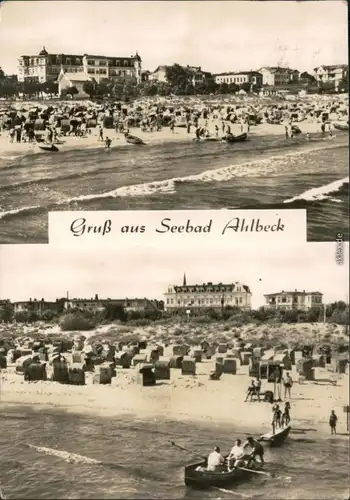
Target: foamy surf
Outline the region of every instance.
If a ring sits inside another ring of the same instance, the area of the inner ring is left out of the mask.
[[[171,194],[176,192],[176,184],[184,182],[223,182],[228,181],[236,177],[263,176],[277,174],[281,171],[280,163],[285,162],[286,158],[296,159],[301,156],[320,150],[331,149],[335,147],[330,145],[329,147],[312,148],[311,150],[295,151],[285,154],[276,155],[263,159],[259,159],[242,163],[234,164],[216,169],[207,170],[198,174],[180,177],[176,177],[164,180],[121,187],[105,193],[86,195],[82,195],[67,201],[86,201],[103,198],[129,197],[146,196],[157,194]]]
[[[0,212],[0,219],[1,219],[7,216],[16,215],[22,212],[27,212],[32,210],[36,210],[42,208],[39,206],[31,206],[27,207],[23,207],[16,209],[11,210],[3,212]]]
[[[27,446],[37,451],[48,455],[55,456],[59,458],[62,458],[65,462],[69,463],[80,464],[88,464],[101,465],[102,462],[85,456],[64,451],[54,449],[46,447],[41,447],[29,444]]]
[[[299,200],[310,201],[319,201],[324,200],[329,198],[328,194],[334,193],[340,190],[345,183],[349,183],[349,177],[344,178],[322,186],[310,189],[301,194],[289,199],[284,201],[283,203],[291,203]],[[330,198],[333,201],[339,201],[332,198]]]

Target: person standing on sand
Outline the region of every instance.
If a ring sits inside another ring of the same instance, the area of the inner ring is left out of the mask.
[[[329,424],[331,429],[331,435],[336,435],[336,427],[338,418],[336,415],[334,410],[332,410],[331,413],[329,420]]]
[[[284,390],[284,398],[286,398],[288,396],[289,399],[291,399],[291,388],[293,384],[293,381],[288,371],[286,374],[283,380],[285,392]]]
[[[104,141],[103,134],[103,128],[100,124],[99,128],[99,132],[98,141]]]
[[[285,138],[288,139],[289,139],[289,134],[288,127],[286,124],[285,129]]]

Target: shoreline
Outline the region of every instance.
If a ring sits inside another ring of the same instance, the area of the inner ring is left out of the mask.
[[[186,128],[175,128],[175,132],[171,133],[169,128],[164,128],[160,131],[146,132],[142,132],[137,128],[130,128],[130,134],[139,136],[145,143],[145,145],[159,145],[164,143],[171,144],[181,143],[182,144],[194,142],[194,131],[188,134]],[[57,145],[60,152],[66,152],[78,150],[105,150],[104,143],[98,140],[98,135],[96,130],[93,133],[83,138],[79,137],[64,137],[60,138],[66,143]],[[0,154],[3,158],[15,156],[26,156],[32,154],[46,154],[38,149],[38,144],[28,143],[10,143],[8,137],[0,136]],[[283,137],[285,133],[284,125],[273,125],[265,123],[256,126],[252,126],[249,133],[250,137],[273,136],[278,136]],[[111,150],[123,147],[136,147],[127,143],[122,133],[117,132],[113,129],[104,129],[104,137],[109,137],[112,141]],[[303,135],[307,133],[312,134],[321,133],[320,128],[320,123],[314,122],[302,122],[298,124],[302,130]],[[241,132],[240,124],[232,124],[231,128],[233,135],[239,135]],[[289,138],[289,143],[293,140]]]
[[[257,434],[267,432],[271,426],[271,404],[263,402],[244,403],[245,393],[250,380],[245,366],[239,368],[237,375],[224,375],[220,381],[211,381],[207,378],[213,363],[207,362],[198,363],[200,370],[197,376],[181,376],[180,370],[172,369],[171,381],[161,382],[152,387],[145,387],[135,384],[135,369],[117,370],[117,377],[112,380],[112,386],[92,385],[91,374],[87,374],[85,386],[64,385],[52,381],[24,383],[22,376],[11,372],[10,368],[2,370],[1,393],[0,402],[2,411],[21,406],[35,409],[42,408],[103,417],[123,417],[127,415],[143,418],[157,418],[173,421],[232,426],[234,432],[240,430]],[[313,427],[314,435],[322,437],[329,435],[328,415],[333,408],[339,419],[338,426],[339,438],[346,432],[346,420],[341,408],[348,401],[348,375],[339,377],[337,385],[329,384],[325,378],[326,369],[317,369],[318,373],[316,382],[294,383],[291,400],[291,424],[301,431],[304,426],[306,435],[308,427]],[[297,376],[293,367],[292,376],[295,381]],[[263,390],[271,389],[268,385],[263,383]]]

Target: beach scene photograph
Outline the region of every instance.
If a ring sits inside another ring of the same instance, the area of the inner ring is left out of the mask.
[[[174,499],[303,499],[346,500],[349,496],[349,359],[348,242],[339,247],[319,242],[272,248],[225,248],[221,251],[150,248],[116,249],[68,248],[45,245],[3,245],[0,253],[0,416],[1,426],[0,483],[1,499],[37,498]]]
[[[342,1],[303,2],[285,1],[262,2],[248,1],[216,2],[87,1],[65,2],[6,1],[1,3],[0,108],[0,243],[46,243],[48,236],[48,212],[60,210],[266,209],[307,208],[307,241],[334,241],[338,232],[348,242],[348,20],[347,3]]]

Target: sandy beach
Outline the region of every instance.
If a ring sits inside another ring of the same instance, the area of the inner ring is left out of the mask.
[[[160,131],[146,132],[140,131],[140,129],[130,127],[130,133],[139,137],[147,144],[178,143],[185,143],[194,141],[194,135],[193,131],[188,135],[186,128],[176,127],[172,133],[169,128],[164,128]],[[98,134],[97,130],[92,129],[92,133],[85,137],[66,136],[61,138],[62,144],[58,144],[59,151],[72,151],[76,149],[104,149],[104,143],[98,140]],[[41,152],[36,143],[10,143],[9,138],[3,134],[0,138],[0,152],[1,156],[7,157],[37,153]],[[285,133],[284,125],[275,125],[264,123],[250,128],[249,135],[253,137],[266,136],[283,136]],[[111,149],[122,147],[136,147],[133,145],[129,145],[122,133],[116,132],[114,129],[104,130],[104,137],[108,137],[112,140]],[[303,133],[316,134],[321,132],[320,123],[304,121],[300,126]],[[231,128],[233,135],[238,135],[242,132],[239,124],[232,124]]]
[[[62,385],[52,381],[25,382],[22,375],[15,373],[14,364],[1,371],[1,402],[3,409],[15,405],[29,405],[37,409],[41,406],[59,408],[72,412],[105,416],[118,416],[130,414],[164,418],[181,421],[197,421],[227,424],[237,427],[266,429],[270,427],[271,419],[271,405],[263,402],[244,402],[247,388],[249,384],[248,366],[239,366],[236,375],[224,374],[219,381],[209,380],[209,374],[215,367],[215,356],[211,359],[205,359],[196,365],[196,375],[181,375],[180,369],[171,369],[171,380],[158,382],[154,387],[142,387],[136,383],[137,368],[123,369],[117,366],[117,375],[109,386],[92,384],[92,375],[87,373],[85,386]],[[323,434],[329,433],[328,417],[333,408],[338,416],[338,433],[346,433],[346,415],[343,411],[343,406],[348,404],[349,382],[347,374],[342,375],[334,373],[328,364],[325,368],[315,368],[315,381],[300,381],[294,366],[291,373],[294,383],[292,388],[291,411],[293,426],[300,428],[314,427]],[[298,325],[286,325],[276,328],[265,326],[254,327],[255,335],[273,338],[278,334],[284,334],[289,337],[319,340],[326,338],[342,340],[344,328],[336,325],[319,325],[302,324]],[[148,337],[154,344],[166,335],[174,343],[175,336],[179,331],[179,325],[170,328],[160,325],[155,328],[135,328],[132,335]],[[105,326],[87,334],[88,338],[114,335],[118,328],[114,326]],[[218,326],[205,326],[201,337],[209,340],[213,338]],[[247,325],[240,329],[242,339],[249,339],[253,332],[253,326]],[[182,325],[182,339],[188,339],[193,333],[193,328]],[[262,391],[273,390],[273,385],[263,380]],[[172,348],[171,344],[164,349],[164,356],[171,356]],[[221,331],[221,338],[233,338],[231,333]],[[119,338],[126,338],[130,333],[119,334]],[[66,353],[67,360],[71,360],[71,353]]]

